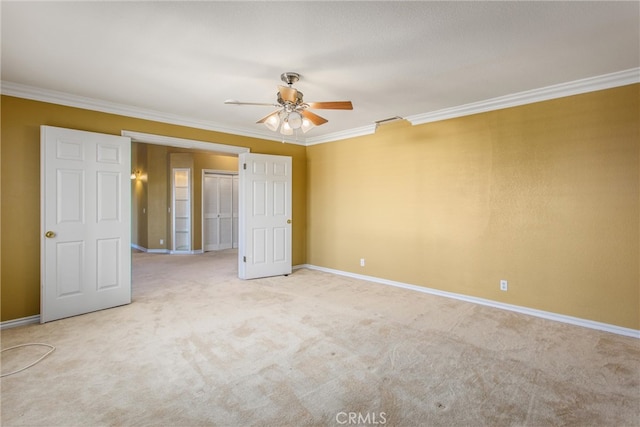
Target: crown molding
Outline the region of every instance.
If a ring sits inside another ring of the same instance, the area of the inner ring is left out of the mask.
[[[376,130],[376,123],[316,137],[307,138],[301,141],[284,137],[279,134],[256,132],[230,127],[213,122],[194,119],[162,112],[124,105],[101,100],[73,95],[61,92],[43,89],[11,82],[1,81],[0,93],[5,95],[119,115],[236,135],[307,146],[373,134]],[[627,70],[540,88],[430,112],[403,117],[413,125],[417,125],[512,107],[632,84],[640,82],[640,67]]]
[[[316,137],[307,138],[306,141],[307,146],[336,141],[340,140],[345,139],[368,135],[375,133],[376,127],[375,123],[373,124],[360,127],[346,130]]]
[[[74,95],[62,92],[39,88],[12,82],[2,81],[0,89],[2,94],[4,95],[84,109],[154,121],[224,133],[279,142],[283,142],[283,138],[276,134],[247,131],[246,129],[232,128],[218,123],[190,118],[158,111],[140,108],[92,98]],[[305,143],[295,140],[285,139],[284,142],[301,145]]]
[[[475,114],[533,103],[548,100],[632,84],[640,82],[640,67],[608,74],[540,88],[458,106],[405,117],[412,125],[416,125]]]

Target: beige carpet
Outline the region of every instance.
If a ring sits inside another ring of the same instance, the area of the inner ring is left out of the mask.
[[[640,424],[640,344],[638,340],[425,294],[304,269],[298,270],[288,277],[242,281],[236,278],[235,251],[190,256],[134,254],[133,273],[134,302],[130,305],[44,324],[2,331],[2,348],[33,341],[56,345],[56,351],[34,367],[1,380],[2,426],[32,425],[53,426],[208,426],[338,426],[369,425],[408,426],[545,426],[552,425],[635,426]],[[10,371],[45,352],[46,348],[17,350],[2,354],[2,373]]]

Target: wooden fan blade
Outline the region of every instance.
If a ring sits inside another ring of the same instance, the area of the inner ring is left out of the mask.
[[[298,91],[295,89],[290,87],[282,86],[278,86],[279,90],[280,97],[281,97],[283,101],[287,101],[293,103],[297,102],[297,95]]]
[[[273,112],[264,117],[255,123],[263,123],[268,119],[275,114],[277,114],[282,110],[277,110]]]
[[[318,126],[328,122],[328,120],[324,119],[324,118],[309,111],[305,110],[301,110],[300,112],[302,116],[306,118],[314,124],[314,125]]]
[[[353,108],[351,101],[335,101],[331,102],[313,102],[307,103],[308,108],[317,109],[333,109],[348,110],[352,110]]]
[[[267,106],[278,106],[278,104],[270,103],[260,103],[246,102],[242,102],[234,100],[227,100],[223,103],[225,104],[238,105],[248,105]]]

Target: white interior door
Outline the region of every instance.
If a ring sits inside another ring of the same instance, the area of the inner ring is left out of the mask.
[[[226,249],[233,247],[233,219],[234,193],[233,176],[228,174],[214,174],[205,172],[203,175],[203,186],[202,184],[203,198],[202,202],[203,208],[203,250],[206,251]]]
[[[130,138],[45,126],[41,126],[41,323],[130,303],[131,299],[130,198]]]
[[[291,157],[247,153],[239,154],[239,170],[240,174],[239,201],[240,218],[239,223],[239,278],[246,279],[290,274],[292,269],[291,258],[291,206],[292,164]]]

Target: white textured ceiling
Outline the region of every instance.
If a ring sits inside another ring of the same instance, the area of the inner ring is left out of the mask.
[[[244,133],[276,136],[255,121],[272,111],[273,107],[224,105],[225,99],[274,103],[281,72],[290,71],[301,73],[301,81],[293,86],[305,93],[305,101],[352,100],[354,111],[313,110],[330,121],[306,134],[306,138],[317,138],[371,125],[375,121],[395,116],[412,116],[566,82],[637,68],[640,63],[640,2],[432,2],[413,1],[341,2],[309,1],[285,2],[206,2],[2,2],[1,78],[4,84],[19,84],[151,111]]]

